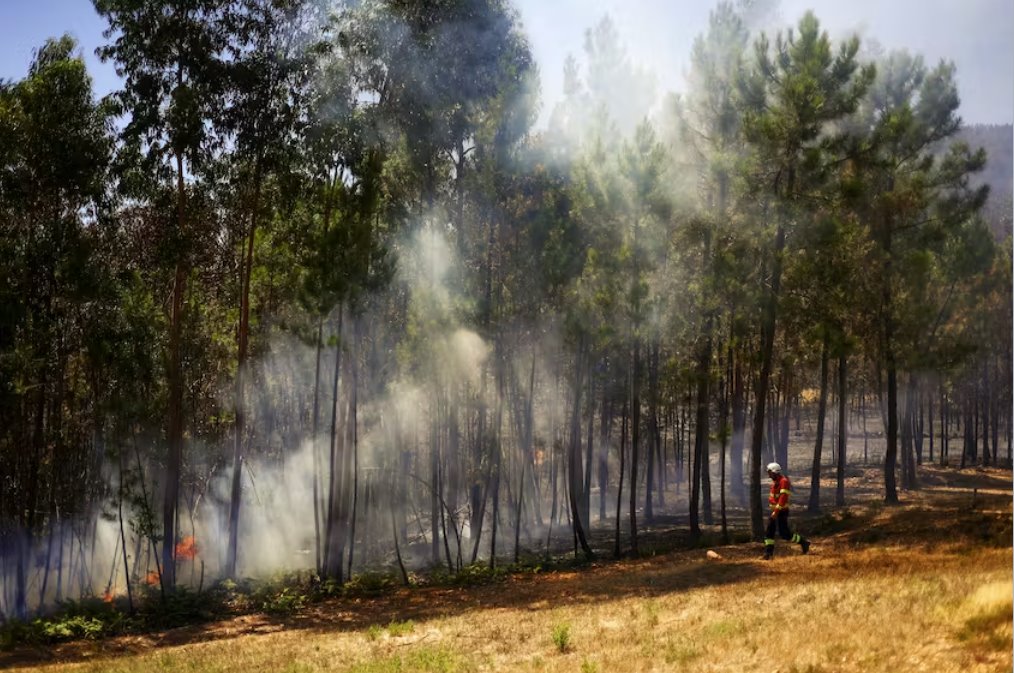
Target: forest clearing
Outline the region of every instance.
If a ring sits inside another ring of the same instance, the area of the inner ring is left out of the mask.
[[[19,671],[254,673],[357,673],[505,671],[738,671],[763,669],[783,673],[934,671],[939,672],[1009,672],[1012,662],[1011,479],[1007,469],[954,470],[928,466],[919,470],[925,488],[905,495],[902,505],[885,507],[870,487],[874,469],[857,478],[859,500],[846,510],[798,522],[815,542],[809,556],[781,544],[773,562],[762,562],[758,543],[709,546],[720,558],[709,558],[703,547],[623,560],[598,560],[580,569],[542,573],[518,572],[481,586],[394,589],[376,597],[326,600],[284,617],[256,614],[161,632],[0,654],[0,665]],[[680,532],[659,528],[646,537],[646,546]]]

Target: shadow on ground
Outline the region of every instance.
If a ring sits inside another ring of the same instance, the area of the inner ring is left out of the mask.
[[[640,545],[642,556],[614,561],[603,558],[577,570],[517,573],[491,585],[464,587],[430,587],[394,590],[381,596],[326,600],[287,617],[253,614],[156,633],[115,637],[99,642],[71,642],[48,648],[24,648],[0,655],[0,668],[135,654],[158,648],[288,630],[318,633],[361,630],[405,620],[420,622],[489,608],[536,610],[620,600],[630,597],[651,598],[695,589],[746,582],[772,570],[760,561],[760,546],[753,542],[713,547],[721,554],[721,560],[708,560],[699,541],[691,546],[684,518],[656,519],[655,523],[646,527]],[[963,471],[927,466],[919,470],[922,489],[902,492],[899,506],[885,506],[880,485],[868,472],[850,476],[854,481],[847,508],[829,509],[819,515],[794,514],[799,529],[816,538],[816,556],[832,556],[850,548],[869,546],[906,546],[917,550],[958,544],[969,548],[1012,546],[1011,480],[1009,471],[973,469]],[[739,539],[746,539],[747,519],[744,509],[731,510],[730,524]],[[602,531],[594,542],[597,549],[611,549],[611,537]],[[719,541],[717,526],[708,527],[706,541]],[[778,556],[797,553],[781,546]]]

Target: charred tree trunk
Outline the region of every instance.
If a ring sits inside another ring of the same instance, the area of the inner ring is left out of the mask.
[[[609,468],[608,463],[608,452],[610,441],[610,429],[612,422],[612,402],[608,394],[606,386],[603,386],[603,401],[600,422],[600,433],[598,467],[599,505],[599,520],[605,522],[608,487]]]
[[[315,362],[314,385],[311,432],[311,447],[313,464],[312,485],[312,495],[314,503],[314,533],[315,555],[315,567],[318,574],[322,574],[321,525],[320,480],[321,466],[318,443],[319,423],[320,379],[321,365],[323,317],[319,317],[315,348]]]
[[[847,418],[847,355],[844,346],[838,356],[838,390],[839,420],[836,493],[835,502],[838,507],[844,506],[845,502],[844,490],[845,478],[845,472],[847,461],[847,439],[848,435]]]
[[[816,435],[811,473],[811,486],[808,507],[808,512],[818,512],[820,508],[820,487],[822,452],[822,447],[825,425],[828,391],[829,345],[830,336],[828,331],[825,327],[823,337],[821,355],[820,382]]]
[[[581,492],[583,476],[580,440],[581,426],[580,422],[581,416],[580,411],[587,346],[582,338],[574,368],[573,407],[571,417],[568,459],[568,492],[573,530],[582,549],[587,556],[592,556],[592,551],[587,541],[585,530],[585,523],[582,519],[582,514],[580,505],[583,501],[583,496]]]
[[[341,367],[343,308],[340,304],[338,308],[337,339],[332,384],[331,414],[328,475],[328,490],[325,523],[325,540],[323,558],[323,573],[325,577],[341,582],[343,569],[342,544],[338,539],[340,531],[339,521],[339,505],[342,495],[341,485],[343,476],[341,472],[342,458],[344,452],[343,435],[340,431],[339,418],[340,403],[339,394]]]
[[[625,396],[621,414],[621,439],[619,447],[619,472],[616,505],[614,557],[619,558],[621,554],[620,532],[621,528],[621,517],[622,491],[625,463],[627,433],[628,427],[628,404]]]
[[[636,556],[638,552],[637,535],[637,479],[639,455],[640,425],[640,408],[641,348],[639,339],[635,336],[633,357],[631,415],[631,445],[629,509],[631,544],[632,553]]]
[[[587,439],[585,450],[582,499],[581,506],[585,528],[590,530],[590,515],[591,509],[590,496],[594,456],[593,446],[595,389],[593,357],[588,357],[588,395],[587,402],[588,412]]]

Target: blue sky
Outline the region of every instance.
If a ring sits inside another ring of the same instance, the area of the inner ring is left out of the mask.
[[[945,58],[956,62],[962,101],[961,115],[969,123],[1014,123],[1014,0],[780,0],[780,23],[795,22],[808,7],[813,9],[834,38],[855,32],[866,38],[875,38],[885,49],[904,48],[923,54],[929,64]],[[711,3],[698,0],[515,0],[530,38],[542,75],[544,119],[562,90],[562,63],[568,52],[581,55],[584,31],[606,12],[613,17],[633,59],[654,70],[661,89],[681,90],[692,39],[705,28]],[[0,79],[16,79],[25,76],[33,51],[48,37],[68,32],[78,39],[100,96],[118,86],[112,64],[101,64],[93,52],[103,43],[104,22],[96,15],[90,0],[0,0]]]
[[[106,26],[104,21],[95,13],[91,0],[0,0],[0,79],[20,79],[26,75],[34,50],[41,46],[47,38],[69,33],[78,40],[98,94],[108,93],[119,84],[112,64],[102,64],[94,52],[97,47],[105,43],[102,33]]]

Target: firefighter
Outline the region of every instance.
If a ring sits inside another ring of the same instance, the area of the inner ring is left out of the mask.
[[[776,461],[767,465],[767,474],[772,481],[769,498],[771,509],[771,514],[765,536],[764,559],[769,561],[773,556],[776,530],[783,539],[800,545],[803,554],[809,553],[810,541],[796,533],[792,534],[788,521],[789,509],[789,501],[791,494],[791,481],[783,475],[781,466]]]

